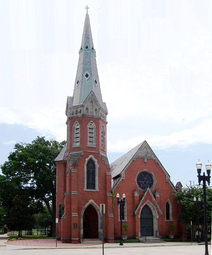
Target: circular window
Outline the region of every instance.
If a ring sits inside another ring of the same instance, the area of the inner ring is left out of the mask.
[[[153,183],[154,183],[152,174],[146,171],[143,171],[139,173],[137,177],[137,185],[143,190],[147,190],[145,189],[149,188],[151,189],[153,185]]]

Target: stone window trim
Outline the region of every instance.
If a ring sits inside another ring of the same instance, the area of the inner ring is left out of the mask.
[[[127,203],[125,200],[124,213],[124,220],[123,218],[122,222],[127,222]],[[121,221],[120,216],[120,203],[118,206],[118,221],[120,222]]]
[[[96,126],[94,122],[92,121],[90,121],[87,126],[87,146],[90,147],[96,147]]]
[[[98,160],[94,158],[93,155],[91,155],[87,158],[86,158],[84,166],[84,191],[89,191],[94,192],[99,191],[98,177],[99,175],[99,165],[97,161]],[[92,159],[94,161],[95,165],[95,189],[88,189],[87,186],[87,164],[90,159]]]
[[[104,152],[106,150],[106,146],[105,131],[105,126],[102,126],[101,129],[101,148]]]
[[[72,129],[72,137],[73,135],[72,140],[72,147],[80,147],[80,125],[78,121],[77,121],[73,124]]]
[[[98,217],[98,229],[99,234],[98,238],[100,238],[100,233],[103,231],[101,221],[102,223],[101,218],[102,218],[101,215],[99,206],[93,201],[95,200],[90,199],[88,203],[84,205],[81,211],[80,221],[81,231],[80,229],[81,241],[83,238],[83,216],[85,211],[89,205],[92,205],[95,209],[97,213]]]
[[[168,199],[165,204],[165,221],[169,222],[173,221],[172,216],[172,205],[169,199]]]
[[[141,218],[141,214],[142,210],[145,206],[146,205],[151,209],[153,216],[153,236],[157,237],[159,236],[158,225],[158,218],[159,218],[156,207],[148,200],[140,207],[140,210],[138,214],[139,222]],[[141,236],[141,232],[140,225],[139,223],[139,237]]]
[[[146,172],[150,174],[151,174],[151,175],[153,179],[153,183],[150,189],[151,190],[153,190],[155,187],[156,182],[157,182],[155,177],[153,173],[153,172],[150,171],[146,169],[142,169],[144,170],[138,171],[138,172],[135,179],[136,184],[138,188],[138,189],[142,190],[144,189],[141,189],[137,182],[137,178],[140,173],[142,172]]]

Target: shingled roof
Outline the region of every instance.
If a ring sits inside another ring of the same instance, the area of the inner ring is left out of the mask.
[[[66,154],[67,150],[67,148],[65,144],[64,148],[63,148],[55,159],[54,161],[56,162],[65,161],[67,160]]]

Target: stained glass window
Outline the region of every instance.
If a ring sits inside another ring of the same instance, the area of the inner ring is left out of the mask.
[[[93,191],[96,187],[95,182],[96,173],[96,169],[94,161],[91,159],[89,159],[87,163],[87,189],[92,189]]]
[[[139,173],[137,177],[137,183],[139,187],[143,190],[147,190],[145,189],[149,188],[151,189],[153,185],[153,179],[152,175],[149,172],[143,171]]]

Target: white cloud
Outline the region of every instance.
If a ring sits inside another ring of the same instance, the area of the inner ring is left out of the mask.
[[[57,108],[51,109],[53,108],[47,108],[37,107],[36,109],[32,108],[4,108],[0,107],[0,112],[2,112],[1,116],[0,123],[15,124],[20,124],[24,126],[38,130],[46,136],[50,135],[55,136],[58,141],[62,141],[62,140],[66,139],[66,135],[65,118],[64,110]]]
[[[179,9],[178,1],[172,1],[173,10],[162,1],[160,10],[144,1],[127,1],[126,7],[119,1],[92,1],[89,11],[94,41],[97,52],[98,67],[103,98],[107,104],[109,112],[108,119],[108,151],[124,152],[146,139],[153,146],[164,148],[175,146],[186,146],[198,142],[212,143],[211,133],[212,91],[212,35],[209,14],[212,7],[207,10],[195,0],[192,6],[184,1]],[[77,54],[80,44],[84,18],[83,8],[87,3],[82,2],[78,3],[70,2],[59,6],[59,12],[55,12],[58,8],[58,1],[53,1],[46,6],[40,5],[43,15],[46,7],[52,13],[51,28],[45,18],[41,24],[32,4],[26,13],[26,1],[22,1],[21,15],[13,10],[5,2],[4,6],[10,15],[4,19],[10,22],[1,23],[0,30],[5,36],[2,40],[2,57],[0,61],[1,71],[0,80],[1,90],[5,96],[1,99],[0,112],[0,123],[21,124],[38,130],[46,134],[51,134],[60,141],[66,139],[66,120],[65,111],[66,97],[72,95],[77,63]],[[67,10],[69,5],[75,9],[68,19]],[[12,36],[13,40],[4,33],[5,28]],[[162,12],[162,7],[166,8],[166,13]],[[36,8],[37,2],[33,2]]]
[[[3,142],[4,145],[15,145],[16,143],[16,141],[12,140],[7,141]]]
[[[209,131],[212,130],[212,118],[200,121],[200,123],[195,126],[188,128],[183,129],[178,132],[171,133],[167,135],[159,135],[135,136],[131,135],[131,138],[123,139],[123,138],[114,143],[110,141],[108,143],[108,150],[112,152],[125,152],[145,140],[152,146],[159,149],[164,149],[174,147],[179,148],[179,147],[183,148],[195,144],[201,143],[208,144],[212,144],[212,133]],[[131,132],[130,128],[128,131]]]

